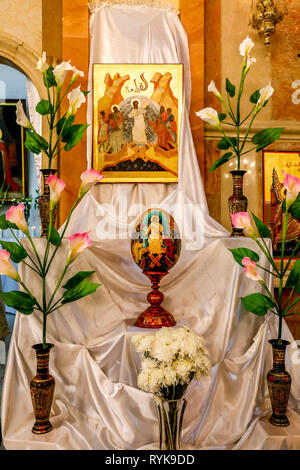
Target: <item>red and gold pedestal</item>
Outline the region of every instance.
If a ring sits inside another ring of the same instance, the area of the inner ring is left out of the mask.
[[[163,293],[159,291],[159,284],[161,280],[167,273],[161,272],[143,272],[150,280],[152,284],[152,291],[147,295],[147,299],[150,305],[146,310],[139,315],[136,321],[135,325],[139,327],[150,328],[170,327],[175,326],[176,322],[173,316],[162,307],[161,304],[164,299]]]

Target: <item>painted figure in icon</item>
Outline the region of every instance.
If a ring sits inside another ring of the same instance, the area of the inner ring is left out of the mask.
[[[108,127],[109,132],[108,139],[108,153],[118,153],[121,151],[123,142],[123,132],[124,126],[123,117],[117,105],[112,106],[112,112],[109,116]]]
[[[107,142],[108,138],[108,125],[105,118],[105,113],[106,112],[102,111],[100,112],[99,121],[98,140],[98,151],[100,152],[101,150],[106,151]]]
[[[150,252],[154,254],[159,254],[166,251],[162,249],[163,245],[163,227],[161,223],[159,221],[159,216],[154,214],[151,218],[151,222],[148,227],[147,232],[146,232],[148,236],[148,243]]]
[[[134,124],[132,130],[133,143],[138,147],[147,146],[146,126],[145,119],[146,112],[145,107],[147,106],[148,102],[143,103],[143,106],[141,106],[141,102],[135,98],[132,102],[132,109],[127,117],[130,118],[134,118]]]

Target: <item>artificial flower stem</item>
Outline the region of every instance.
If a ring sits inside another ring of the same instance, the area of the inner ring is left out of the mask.
[[[42,308],[30,291],[24,283],[20,280],[19,282],[24,289],[29,295],[35,299],[35,302],[38,307],[39,310],[42,311]]]
[[[44,272],[42,264],[36,248],[31,236],[30,237],[29,231],[27,235],[27,236],[33,249],[40,266],[41,270],[41,274],[45,273]]]
[[[289,215],[287,211],[286,211],[284,216],[283,233],[282,239],[281,254],[281,267],[280,274],[279,289],[278,293],[279,305],[283,304],[282,303],[283,280],[283,272],[284,256],[285,242],[287,230],[288,220]],[[278,336],[278,341],[280,345],[281,343],[282,321],[282,312],[280,312],[281,316],[279,317]]]
[[[256,263],[256,266],[262,269],[275,277],[279,278],[279,276],[275,273],[271,271],[266,268],[265,268],[262,266]]]
[[[293,294],[295,287],[293,286],[289,295],[288,299],[283,308],[284,313],[285,311],[285,310],[289,303]]]
[[[58,281],[55,289],[50,299],[46,308],[46,316],[50,310],[51,304],[55,296],[57,291],[60,286],[63,279],[69,266],[68,264],[67,264],[62,272],[62,273]]]
[[[230,109],[230,113],[229,113],[231,118],[234,123],[235,127],[237,123],[236,121],[236,118],[233,111],[230,100],[229,94],[227,91],[227,98],[229,109]]]
[[[288,312],[289,310],[290,312],[290,309],[300,301],[300,297],[298,297],[298,298],[294,300],[284,312],[284,314]]]
[[[272,300],[275,305],[276,311],[277,309],[278,314],[280,314],[280,309],[274,297],[267,286],[265,282],[261,282],[261,283],[268,294],[270,299]]]
[[[272,265],[274,269],[277,273],[280,278],[280,274],[277,268],[275,263],[270,254],[268,249],[265,249],[258,239],[256,239],[256,243],[257,243],[261,250],[265,255],[270,263]]]
[[[38,266],[29,254],[27,253],[28,256],[31,261],[37,270],[39,275],[41,275],[42,274]],[[23,248],[19,240],[16,236],[10,226],[9,228],[13,236],[19,245],[20,246]],[[24,262],[23,259],[22,261]]]
[[[256,114],[254,114],[251,120],[245,135],[242,145],[240,149],[240,151],[241,153],[244,147],[248,136],[252,125],[255,118]]]
[[[43,264],[43,270],[45,271],[46,266],[49,254],[50,244],[50,240],[52,224],[53,216],[53,208],[50,208],[50,212],[48,229],[47,238],[47,243],[44,257]]]
[[[294,256],[300,248],[300,240],[299,240],[292,253],[284,269],[283,276],[284,276]]]
[[[80,201],[81,197],[78,196],[76,200],[72,206],[67,219],[62,233],[60,237],[60,240],[54,251],[46,269],[46,275],[48,271],[55,255],[57,250],[61,243],[68,226],[71,216],[78,202]]]

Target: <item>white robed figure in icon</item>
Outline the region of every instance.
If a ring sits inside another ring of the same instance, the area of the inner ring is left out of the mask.
[[[133,139],[134,144],[140,147],[146,145],[147,145],[146,127],[145,118],[146,111],[145,109],[148,104],[150,104],[150,100],[144,100],[142,104],[139,99],[135,99],[131,102],[132,108],[127,117],[130,118],[134,118],[134,124],[132,129],[132,133]]]

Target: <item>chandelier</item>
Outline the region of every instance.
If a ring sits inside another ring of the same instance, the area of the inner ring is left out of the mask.
[[[264,42],[267,49],[267,58],[269,55],[270,39],[271,35],[275,33],[276,24],[283,20],[284,17],[288,12],[285,0],[280,1],[278,0],[258,0],[256,4],[256,8],[254,9],[252,0],[251,13],[249,25],[250,25],[257,30],[260,37],[264,37]],[[282,6],[278,4],[283,3]]]

